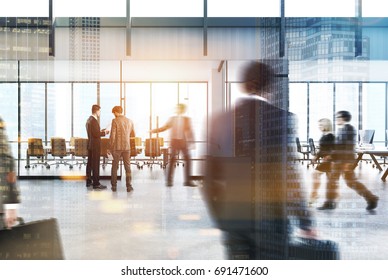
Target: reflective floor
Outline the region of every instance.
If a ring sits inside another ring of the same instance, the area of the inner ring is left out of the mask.
[[[20,209],[20,214],[26,222],[53,217],[58,219],[65,257],[72,260],[89,259],[155,259],[159,260],[178,259],[219,260],[225,258],[221,232],[215,228],[201,196],[201,184],[194,188],[182,186],[183,176],[183,167],[179,166],[175,175],[175,185],[171,189],[164,186],[164,170],[156,166],[152,168],[145,167],[140,170],[133,167],[133,192],[128,194],[125,190],[125,180],[120,181],[117,193],[111,193],[108,179],[101,182],[109,186],[105,191],[94,191],[86,188],[83,180],[21,180],[20,184],[23,202]],[[342,259],[388,259],[388,198],[387,183],[380,181],[381,173],[370,164],[362,162],[356,170],[359,177],[371,190],[380,197],[379,206],[375,212],[365,211],[366,202],[341,181],[341,198],[337,210],[318,211],[313,208],[319,234],[324,238],[335,240],[339,243]],[[307,169],[305,165],[301,165],[304,175],[304,180],[307,187],[311,186],[311,168]],[[324,188],[322,186],[317,206],[322,202]],[[77,166],[77,172],[83,173],[84,167],[79,170]],[[109,173],[110,166],[104,172]]]

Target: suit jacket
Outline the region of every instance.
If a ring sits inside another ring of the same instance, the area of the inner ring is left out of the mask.
[[[133,122],[124,116],[122,115],[121,115],[116,118],[112,120],[111,130],[110,135],[110,149],[113,151],[130,151],[131,149],[130,137],[135,137],[135,132]]]
[[[349,124],[346,124],[343,126],[337,131],[333,150],[333,157],[334,161],[345,162],[353,162],[355,158],[355,154],[354,150],[356,142],[356,132],[353,126]]]
[[[151,130],[155,133],[162,132],[168,129],[171,129],[170,136],[170,140],[177,139],[182,139],[186,141],[192,141],[194,140],[194,136],[191,124],[191,121],[189,117],[185,116],[172,116],[165,125],[157,129]]]
[[[90,116],[87,121],[86,123],[86,127],[88,138],[88,149],[91,150],[100,150],[101,140],[101,136],[105,136],[105,132],[101,132],[100,126],[98,122],[94,116]]]
[[[296,157],[296,147],[295,143],[296,127],[295,116],[264,101],[252,98],[243,98],[237,102],[234,111],[220,114],[212,120],[208,150],[210,153],[206,162],[204,188],[202,189],[209,208],[220,228],[224,230],[245,230],[252,229],[266,221],[272,221],[276,220],[288,222],[290,216],[297,216],[301,228],[306,229],[311,225],[310,213],[306,207],[302,195],[300,174],[294,161]]]
[[[5,125],[2,119],[0,117],[0,213],[3,213],[3,208],[4,204],[11,204],[20,203],[20,193],[16,183],[9,183],[7,180],[7,176],[9,172],[14,172],[14,161],[6,133],[5,129]]]

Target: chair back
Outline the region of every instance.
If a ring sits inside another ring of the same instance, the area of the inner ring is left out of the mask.
[[[296,137],[296,141],[297,149],[298,152],[302,152],[302,148],[300,142],[299,137]]]
[[[110,139],[108,138],[101,138],[100,151],[100,156],[107,157],[107,153],[109,146]]]
[[[358,141],[359,139],[359,144],[360,146],[369,144],[373,144],[373,140],[375,132],[375,130],[367,129],[369,130],[359,130]]]
[[[310,152],[314,157],[316,154],[316,150],[314,142],[315,141],[311,138],[309,138],[308,143],[309,141]]]
[[[74,141],[74,155],[76,156],[83,157],[87,157],[88,155],[88,139],[84,138],[75,138]]]
[[[56,137],[52,137],[51,140],[51,155],[54,156],[62,157],[67,156],[66,143],[65,139],[64,138]]]
[[[29,156],[42,157],[44,154],[44,152],[42,140],[41,138],[29,138],[28,141],[28,146],[27,153]]]

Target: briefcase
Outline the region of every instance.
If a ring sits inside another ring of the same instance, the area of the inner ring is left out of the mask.
[[[6,229],[0,230],[0,260],[60,260],[64,259],[60,236],[57,221],[55,218],[50,218],[26,223],[22,222],[17,226],[10,229]]]
[[[336,242],[329,240],[324,240],[304,238],[295,238],[290,242],[289,247],[289,259],[294,260],[336,260],[340,259],[338,244]]]

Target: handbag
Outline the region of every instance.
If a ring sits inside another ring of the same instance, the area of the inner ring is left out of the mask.
[[[322,161],[324,162],[319,163],[316,168],[316,170],[320,171],[321,172],[330,172],[331,170],[331,162],[327,161]]]
[[[340,258],[339,248],[337,243],[333,241],[329,240],[325,240],[315,239],[296,237],[290,241],[289,246],[289,250],[288,252],[290,260],[339,260]]]
[[[50,218],[26,223],[21,219],[20,224],[10,229],[4,229],[0,230],[0,260],[60,260],[64,259],[61,241],[56,218]]]

